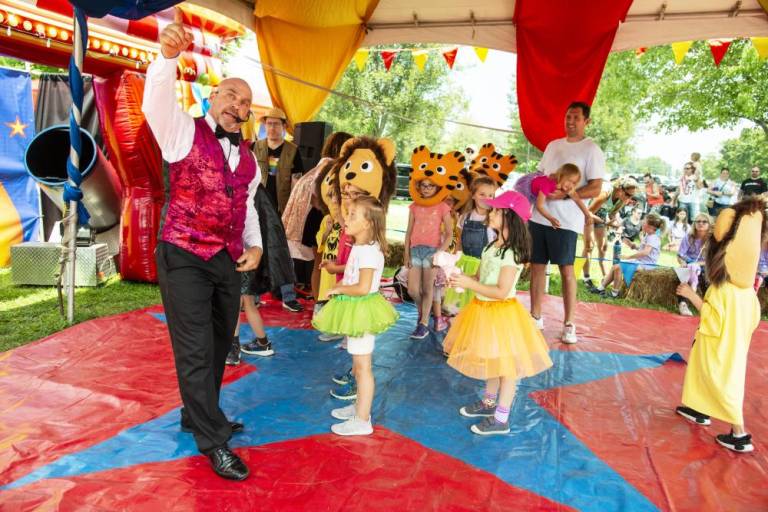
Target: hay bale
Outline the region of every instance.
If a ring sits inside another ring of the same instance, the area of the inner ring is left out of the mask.
[[[661,305],[671,308],[677,308],[676,289],[679,283],[677,276],[672,268],[656,268],[651,270],[639,270],[635,273],[626,296],[627,298],[645,303]]]
[[[661,305],[673,309],[677,308],[676,288],[680,284],[673,268],[659,268],[651,270],[638,270],[635,274],[626,297],[643,303]],[[763,316],[768,315],[768,289],[762,287],[757,294]],[[701,286],[696,292],[703,295]]]
[[[388,240],[388,248],[387,253],[385,256],[385,267],[398,268],[402,266],[404,261],[404,242]]]

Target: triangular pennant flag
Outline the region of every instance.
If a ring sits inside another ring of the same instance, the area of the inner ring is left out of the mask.
[[[636,58],[639,58],[646,52],[647,48],[648,47],[640,47],[635,50],[636,56]]]
[[[677,65],[680,65],[693,43],[693,41],[685,41],[681,42],[677,42],[671,43],[671,47],[673,52],[675,61]]]
[[[719,67],[722,60],[727,52],[731,42],[730,40],[721,40],[717,39],[715,40],[710,40],[708,41],[710,48],[712,54],[714,59],[715,65]]]
[[[751,40],[754,46],[758,53],[760,60],[764,60],[768,58],[768,37],[752,37]]]
[[[382,51],[381,54],[382,59],[386,70],[389,71],[391,67],[395,57],[397,53],[396,51]]]
[[[363,71],[367,61],[370,52],[366,49],[358,49],[354,56],[354,60],[357,67],[358,71]]]
[[[626,286],[629,287],[632,281],[633,277],[636,272],[638,268],[638,263],[622,261],[619,264],[623,275]]]
[[[476,54],[480,61],[484,63],[486,59],[488,52],[488,48],[480,47],[474,47],[474,50]]]
[[[457,55],[458,48],[454,48],[451,50],[449,50],[442,53],[447,63],[449,68],[452,69]]]
[[[413,59],[416,65],[420,71],[423,71],[426,62],[428,57],[428,52],[425,50],[414,50],[412,53]]]

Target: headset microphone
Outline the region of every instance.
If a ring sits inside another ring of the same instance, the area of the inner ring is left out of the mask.
[[[247,118],[241,118],[235,113],[230,113],[234,118],[237,123],[243,123],[249,120],[251,116],[252,112],[249,111],[247,116],[245,117]]]

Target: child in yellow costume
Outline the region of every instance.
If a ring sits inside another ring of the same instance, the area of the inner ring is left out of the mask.
[[[705,266],[710,286],[702,300],[688,284],[681,284],[677,291],[701,311],[701,319],[690,355],[683,386],[682,406],[677,407],[676,412],[691,422],[701,425],[710,425],[710,416],[732,424],[732,432],[716,436],[717,443],[740,454],[754,450],[751,437],[744,428],[743,409],[747,356],[752,335],[760,320],[760,306],[752,285],[757,268],[762,241],[766,235],[765,203],[757,199],[747,199],[720,213],[715,224],[714,231],[707,248]]]

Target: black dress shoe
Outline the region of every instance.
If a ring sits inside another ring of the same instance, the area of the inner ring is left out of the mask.
[[[249,469],[237,455],[225,445],[213,450],[207,454],[211,464],[212,468],[217,475],[227,479],[241,481],[247,478],[249,474]]]
[[[244,424],[237,422],[230,422],[230,426],[233,434],[239,433],[243,432],[244,428]],[[182,419],[181,426],[181,431],[187,433],[193,433],[193,428],[184,421]]]

